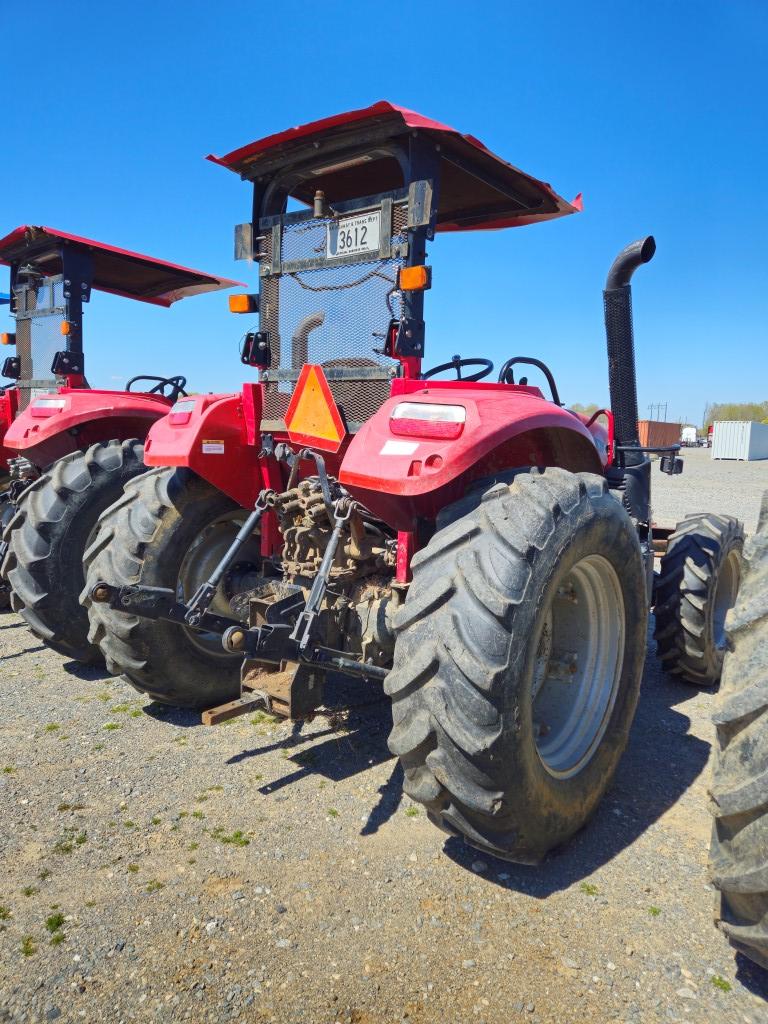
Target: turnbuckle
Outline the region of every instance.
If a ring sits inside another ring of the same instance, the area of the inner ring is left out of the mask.
[[[258,496],[254,509],[244,523],[227,551],[207,581],[201,584],[189,602],[184,617],[187,624],[193,627],[199,626],[213,599],[220,582],[237,557],[240,551],[258,525],[265,511],[274,503],[276,492],[271,489],[263,489]]]
[[[344,526],[349,520],[355,507],[355,502],[346,496],[342,496],[334,504],[334,527],[319,568],[314,580],[304,608],[296,620],[290,639],[298,643],[299,652],[305,651],[310,641],[316,620],[327,589],[330,573]]]

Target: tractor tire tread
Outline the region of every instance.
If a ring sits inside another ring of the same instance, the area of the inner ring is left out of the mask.
[[[88,492],[97,495],[114,491],[124,479],[143,473],[143,442],[134,438],[100,442],[83,451],[76,451],[58,460],[31,483],[18,498],[17,510],[4,531],[3,538],[9,545],[2,567],[2,575],[11,585],[11,606],[25,621],[33,634],[62,655],[87,663],[101,663],[101,653],[87,638],[87,621],[77,605],[78,593],[70,593],[71,580],[59,578],[56,544],[65,544],[66,515],[69,508],[84,500]]]
[[[407,600],[394,619],[397,638],[393,666],[384,686],[392,701],[393,728],[389,738],[389,749],[399,757],[404,771],[404,792],[426,807],[429,818],[445,832],[462,835],[476,847],[519,862],[537,863],[546,852],[526,836],[525,824],[512,828],[494,774],[503,729],[502,694],[518,607],[536,598],[529,593],[533,566],[561,518],[571,517],[574,528],[594,503],[609,502],[621,511],[602,477],[555,468],[525,471],[511,477],[511,484],[494,484],[484,494],[470,493],[440,514],[437,533],[412,561],[414,577]],[[496,570],[504,562],[503,578]]]
[[[239,673],[224,683],[224,692],[218,693],[206,686],[206,673],[210,682],[215,682],[215,673],[201,662],[194,674],[190,668],[164,672],[153,660],[151,651],[157,642],[152,635],[154,631],[167,627],[175,631],[183,628],[175,624],[160,623],[113,609],[107,604],[92,602],[90,593],[97,581],[104,580],[117,587],[141,582],[143,566],[149,549],[162,541],[166,513],[177,514],[177,503],[168,488],[180,478],[193,481],[193,485],[211,487],[190,471],[157,466],[127,485],[121,498],[101,515],[98,532],[85,555],[86,584],[81,595],[81,603],[87,609],[90,623],[89,640],[101,649],[108,671],[115,675],[123,675],[134,688],[154,701],[182,708],[202,708],[231,699],[239,689]],[[234,507],[234,503],[222,496],[222,500]]]
[[[744,548],[742,581],[738,598],[726,621],[728,644],[721,685],[713,717],[717,731],[711,787],[711,808],[714,820],[710,856],[710,875],[718,894],[717,923],[734,947],[768,970],[768,609],[765,596],[768,583],[768,492],[764,498],[758,533],[749,538]]]
[[[694,513],[681,521],[670,536],[656,583],[654,609],[657,652],[665,670],[694,686],[709,687],[716,685],[721,672],[723,652],[713,648],[710,640],[711,630],[708,626],[709,605],[714,589],[714,577],[723,556],[733,549],[741,551],[744,540],[743,524],[734,517],[710,513]]]

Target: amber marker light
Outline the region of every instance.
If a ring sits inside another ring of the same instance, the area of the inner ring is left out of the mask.
[[[257,311],[257,296],[245,293],[240,294],[233,294],[228,297],[229,301],[229,308],[231,313],[252,313]]]
[[[423,266],[401,267],[399,274],[399,289],[403,291],[420,290],[428,289],[431,285],[431,267]]]

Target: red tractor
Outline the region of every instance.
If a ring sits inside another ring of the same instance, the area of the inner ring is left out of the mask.
[[[0,466],[10,481],[3,507],[2,571],[13,603],[36,636],[69,657],[85,661],[101,657],[97,648],[87,642],[87,616],[77,600],[83,583],[82,554],[100,513],[120,496],[124,483],[145,470],[142,460],[143,442],[151,425],[166,414],[176,398],[184,394],[185,378],[133,377],[122,391],[92,389],[86,381],[83,342],[83,306],[96,289],[165,307],[186,296],[227,287],[237,283],[45,227],[19,227],[0,241],[0,261],[11,266],[11,311],[16,321],[16,333],[3,335],[3,343],[15,346],[15,354],[6,358],[1,373],[13,381],[0,395]]]
[[[547,185],[501,160],[475,139],[405,109],[379,103],[260,140],[216,161],[254,184],[253,218],[236,230],[236,251],[259,266],[260,294],[233,298],[235,306],[259,315],[258,328],[246,334],[242,361],[260,369],[259,383],[245,384],[241,394],[183,399],[148,434],[145,460],[156,468],[129,484],[122,499],[106,512],[86,558],[85,604],[108,666],[157,699],[199,708],[230,701],[207,715],[211,722],[259,705],[290,718],[311,717],[323,703],[323,680],[330,671],[383,685],[392,702],[391,749],[403,763],[406,793],[424,804],[435,824],[505,858],[533,862],[570,837],[594,811],[625,747],[638,696],[654,582],[649,450],[639,445],[629,279],[655,252],[652,237],[631,245],[616,258],[604,292],[612,408],[587,419],[565,408],[552,373],[539,358],[510,354],[495,376],[488,358],[460,357],[426,370],[424,300],[432,278],[426,250],[438,232],[510,227],[556,218],[577,211]],[[673,474],[683,467],[675,446],[662,452],[661,469]],[[717,643],[710,610],[700,601],[705,646]],[[517,375],[524,366],[543,374],[549,395]],[[471,325],[471,295],[457,295],[463,323]],[[707,567],[716,578],[722,558]]]

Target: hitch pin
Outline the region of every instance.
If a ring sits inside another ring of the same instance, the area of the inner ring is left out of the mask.
[[[262,516],[274,498],[275,492],[270,489],[265,489],[260,492],[254,508],[239,531],[229,548],[207,581],[200,586],[188,604],[184,617],[187,624],[191,626],[198,626],[208,609],[222,579],[259,523]]]

